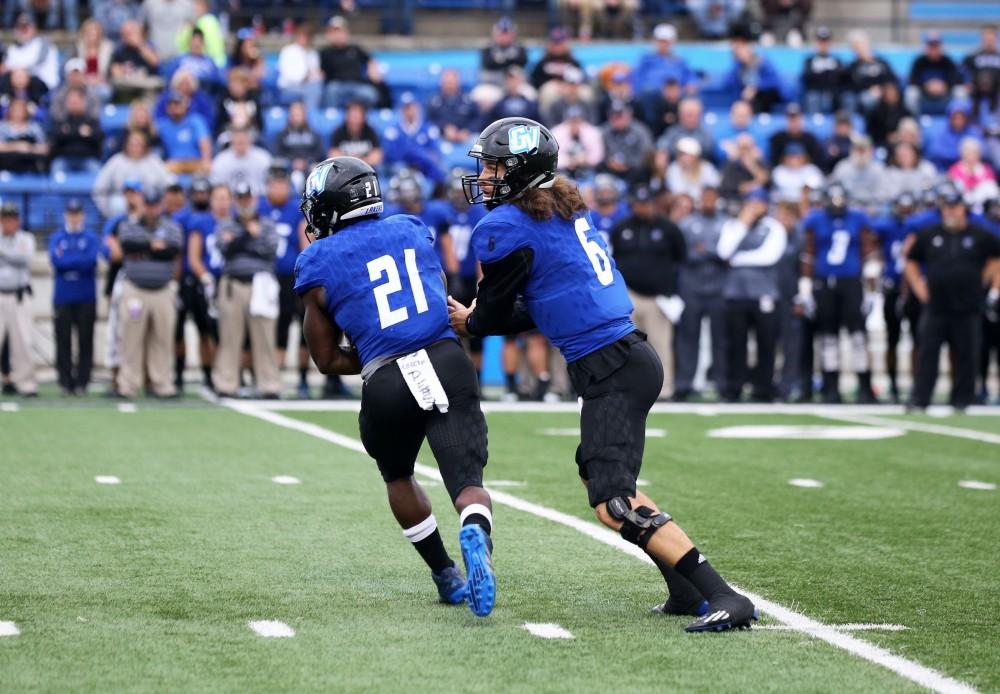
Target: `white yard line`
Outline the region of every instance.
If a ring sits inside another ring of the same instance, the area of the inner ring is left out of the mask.
[[[283,485],[297,485],[301,483],[301,480],[293,476],[283,475],[278,475],[271,478],[271,481],[276,484]]]
[[[905,625],[894,624],[857,623],[851,623],[840,625],[825,625],[828,627],[840,632],[873,631],[879,631],[896,632],[905,631],[908,629]],[[766,624],[768,625],[753,626],[754,630],[759,629],[775,631],[798,631],[787,625],[780,625]]]
[[[94,477],[97,484],[108,485],[117,485],[121,483],[121,481],[119,477],[111,475],[99,475]]]
[[[295,635],[295,631],[288,625],[282,622],[274,620],[264,620],[260,621],[250,621],[248,624],[251,630],[260,636],[268,638],[290,638]]]
[[[0,621],[0,637],[9,636],[16,636],[20,634],[20,631],[15,622],[11,621]]]
[[[4,402],[0,404],[0,412],[16,413],[20,409],[18,404],[13,402]]]
[[[817,416],[833,420],[879,427],[894,427],[917,432],[928,433],[1000,445],[1000,435],[968,429],[905,419],[890,419],[872,415],[844,413],[833,411],[832,412],[818,413]]]
[[[523,623],[523,628],[533,635],[546,639],[574,639],[573,634],[558,624],[550,623]]]
[[[753,593],[740,590],[764,612],[793,631],[811,636],[868,661],[879,665],[916,684],[943,694],[970,694],[977,691],[970,686],[930,668],[892,653],[888,650],[857,638],[841,631],[835,626],[827,625]],[[653,564],[645,552],[606,527],[520,498],[505,492],[493,490],[491,494],[493,502],[563,525],[646,563]],[[288,429],[299,431],[357,452],[365,452],[359,441],[318,426],[258,408],[254,402],[224,401],[223,405],[242,413]],[[417,474],[440,481],[441,477],[437,469],[417,463],[414,470]]]

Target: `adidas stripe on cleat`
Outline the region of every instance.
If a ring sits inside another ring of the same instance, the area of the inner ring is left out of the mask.
[[[461,528],[459,539],[467,574],[467,600],[471,610],[476,616],[484,617],[490,614],[495,604],[496,588],[489,539],[484,530],[479,525],[471,524]]]
[[[751,628],[752,621],[756,621],[760,613],[750,600],[740,595],[734,595],[715,600],[714,604],[710,604],[708,613],[686,627],[686,631],[692,633],[710,631],[715,632],[739,629],[747,629]]]

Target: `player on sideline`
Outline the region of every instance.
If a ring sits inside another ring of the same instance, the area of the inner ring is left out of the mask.
[[[383,207],[381,187],[373,169],[358,158],[343,156],[325,160],[312,171],[306,183],[301,206],[310,243],[295,263],[295,289],[304,302],[303,329],[313,361],[323,374],[362,374],[363,386],[359,422],[362,442],[386,481],[389,505],[399,525],[430,568],[442,602],[457,604],[467,600],[476,616],[489,615],[495,602],[495,581],[492,568],[491,501],[481,482],[487,458],[487,426],[479,404],[477,373],[449,325],[444,279],[430,230],[415,217],[400,214],[379,220]],[[416,457],[425,436],[438,463],[443,481],[461,519],[460,543],[469,578],[467,582],[446,551],[428,498],[413,476]],[[344,335],[349,336],[352,347],[340,347]]]
[[[490,124],[481,134],[469,154],[478,161],[480,173],[463,179],[469,203],[484,203],[490,212],[475,226],[472,244],[484,272],[476,297],[469,309],[449,297],[452,325],[460,335],[481,336],[521,332],[536,326],[564,355],[576,394],[582,398],[581,441],[575,458],[597,518],[645,551],[664,575],[670,592],[669,599],[653,611],[669,614],[703,615],[687,626],[688,631],[719,631],[750,626],[757,613],[751,601],[733,590],[712,567],[680,527],[647,496],[635,488],[641,466],[647,414],[660,393],[664,373],[659,358],[631,321],[632,308],[622,276],[617,271],[574,183],[555,175],[559,147],[550,132],[536,121],[509,117]]]

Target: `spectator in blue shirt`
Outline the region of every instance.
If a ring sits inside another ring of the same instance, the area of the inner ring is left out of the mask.
[[[79,199],[73,198],[67,202],[64,213],[65,227],[50,236],[49,243],[49,255],[54,271],[54,324],[58,378],[63,395],[84,395],[90,380],[93,358],[93,332],[96,315],[96,269],[101,243],[96,233],[84,228],[83,206]],[[72,339],[75,331],[77,345],[77,363],[73,363]]]
[[[188,109],[189,113],[200,116],[211,131],[215,126],[215,105],[212,99],[200,86],[199,80],[191,73],[186,70],[178,69],[170,79],[170,89],[166,90],[159,98],[154,109],[154,116],[158,119],[168,117],[167,106],[173,92],[178,92],[188,99]]]
[[[383,134],[385,157],[385,162],[395,169],[400,165],[417,170],[434,183],[442,182],[445,177],[438,162],[437,144],[440,138],[440,132],[437,126],[425,121],[420,106],[412,92],[404,92],[399,99],[401,104],[399,125],[387,128]]]
[[[739,98],[749,102],[756,113],[770,112],[775,105],[783,101],[781,79],[776,69],[768,59],[755,53],[751,44],[745,37],[737,36],[731,42],[733,63],[725,79],[723,88],[734,98]]]
[[[187,97],[177,91],[171,91],[167,98],[167,117],[155,119],[162,142],[167,169],[176,174],[209,173],[212,163],[212,149],[210,132],[207,125],[200,116],[190,113]]]
[[[937,167],[939,171],[944,172],[960,158],[960,142],[967,137],[971,137],[979,141],[982,145],[982,134],[980,128],[971,122],[971,104],[966,100],[955,99],[949,103],[947,109],[947,120],[929,134],[926,144],[926,158]]]
[[[192,32],[188,52],[177,57],[170,66],[168,74],[171,78],[177,71],[184,70],[191,74],[207,89],[211,90],[221,85],[224,81],[223,75],[213,60],[205,54],[205,43],[203,31],[195,27]]]
[[[540,121],[541,117],[535,100],[525,95],[525,78],[523,69],[517,66],[512,66],[507,69],[504,81],[504,92],[500,100],[495,103],[483,120],[483,126],[505,117],[520,117]]]
[[[673,53],[673,46],[677,39],[677,31],[671,24],[661,23],[654,28],[653,34],[656,44],[655,52],[644,54],[632,74],[632,79],[635,93],[641,97],[647,94],[658,94],[664,82],[671,78],[676,80],[687,93],[697,92],[697,82],[696,77],[685,60]]]
[[[459,72],[454,69],[446,69],[441,73],[439,92],[431,97],[427,104],[427,119],[441,130],[445,140],[455,143],[466,143],[478,128],[480,116],[476,105],[462,89]]]

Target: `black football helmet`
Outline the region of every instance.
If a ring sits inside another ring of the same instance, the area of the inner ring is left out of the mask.
[[[345,222],[371,216],[377,218],[383,211],[382,192],[375,171],[366,162],[354,157],[340,156],[324,160],[312,170],[306,182],[300,207],[307,224],[306,232],[316,238],[323,238],[343,228]]]
[[[554,180],[558,159],[558,144],[549,130],[538,122],[525,118],[514,117],[497,120],[484,129],[468,154],[478,160],[479,174],[485,164],[502,164],[505,170],[503,175],[484,178],[471,174],[463,177],[463,188],[467,201],[471,204],[483,203],[490,209],[516,199],[532,188],[543,188],[551,186]]]
[[[916,195],[913,192],[903,191],[893,200],[892,207],[893,214],[898,218],[902,219],[908,216],[916,210],[918,202]]]

